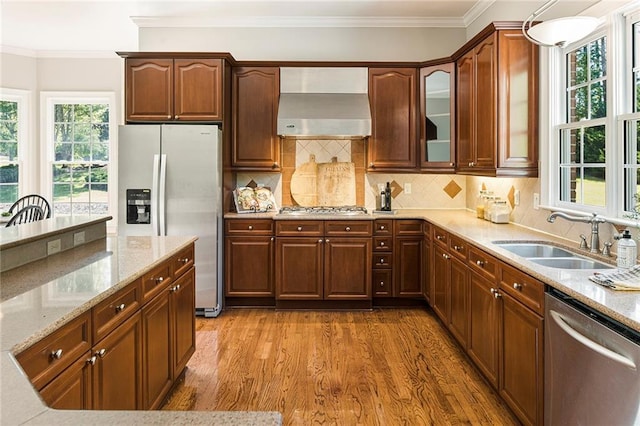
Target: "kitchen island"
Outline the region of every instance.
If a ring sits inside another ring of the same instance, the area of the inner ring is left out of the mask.
[[[40,340],[87,312],[161,264],[165,263],[193,244],[196,237],[106,237],[2,273],[0,277],[0,372],[0,423],[5,424],[169,424],[281,424],[280,413],[270,412],[203,412],[58,410],[47,407],[17,361],[16,356]]]

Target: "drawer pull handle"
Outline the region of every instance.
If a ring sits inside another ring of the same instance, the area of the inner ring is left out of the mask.
[[[157,278],[153,278],[151,279],[157,283],[160,283],[164,281],[164,278],[163,277],[159,277]]]
[[[302,229],[302,226],[298,226],[297,229],[297,231],[302,231],[303,227]]]
[[[191,260],[188,258],[179,258],[178,261],[183,263],[186,264]]]
[[[101,358],[105,358],[103,357],[105,356],[107,351],[103,348],[104,349],[101,349],[95,354]]]
[[[384,242],[380,242],[380,246],[382,247],[386,245],[385,244]]]
[[[381,230],[385,230],[385,225],[381,225],[379,229]]]
[[[97,357],[95,355],[88,359],[87,359],[86,363],[90,365],[95,365],[96,361],[97,361]]]
[[[271,241],[273,241],[271,242],[275,241],[275,237],[271,237],[270,240]]]
[[[494,298],[498,299],[499,298],[503,296],[499,293],[498,289],[491,288],[490,291],[493,294]]]
[[[125,308],[125,304],[123,303],[115,307],[115,312],[118,313],[124,310]]]
[[[323,241],[324,240],[320,239],[319,238],[318,243],[323,243]]]
[[[328,239],[326,239],[325,242],[328,243],[331,241]]]
[[[464,249],[464,247],[462,246],[454,245],[454,249],[457,251],[460,251]]]
[[[345,231],[349,232],[350,230],[351,232],[351,228],[347,226],[345,229]]]
[[[450,260],[450,256],[448,254],[444,253],[442,255],[443,258],[448,260],[449,258]]]
[[[171,288],[172,293],[173,292],[177,292],[180,288],[180,285],[179,284]]]
[[[379,261],[380,264],[384,264],[385,262],[385,261],[382,257]]]
[[[436,239],[440,241],[444,240],[444,236],[440,235],[436,235]]]
[[[384,287],[384,281],[381,281],[380,284],[381,287]]]
[[[514,282],[513,284],[513,288],[520,291],[522,290],[523,286],[521,283]]]
[[[50,358],[53,359],[57,359],[57,360],[61,359],[61,358],[63,354],[63,350],[61,349],[57,349],[59,350],[53,351],[50,354]]]
[[[485,263],[483,260],[477,260],[476,262],[477,266],[482,267],[484,267]]]
[[[251,230],[249,231],[253,230],[253,226],[251,225],[249,225],[248,228],[248,230]]]

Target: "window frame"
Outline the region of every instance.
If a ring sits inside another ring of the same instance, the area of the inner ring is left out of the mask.
[[[90,104],[100,103],[109,105],[109,134],[108,187],[108,215],[115,217],[117,206],[117,136],[118,130],[116,112],[116,92],[67,92],[41,91],[40,95],[41,117],[41,139],[40,148],[42,153],[41,168],[42,172],[41,181],[41,194],[50,200],[53,208],[53,178],[52,167],[55,160],[54,144],[50,142],[54,141],[54,104]]]

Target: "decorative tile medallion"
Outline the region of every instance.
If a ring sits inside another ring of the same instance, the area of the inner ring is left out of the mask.
[[[513,186],[512,185],[508,193],[507,198],[512,209],[515,207],[515,187]]]
[[[463,189],[453,180],[451,180],[443,189],[448,196],[455,199],[456,195]]]
[[[390,182],[391,194],[392,198],[395,198],[403,192],[403,189],[401,185],[399,184],[398,184],[395,180]]]

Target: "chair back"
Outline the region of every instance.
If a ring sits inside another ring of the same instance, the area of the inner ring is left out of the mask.
[[[14,215],[19,211],[28,206],[34,205],[40,207],[42,210],[44,215],[41,219],[47,219],[51,218],[51,209],[49,204],[47,200],[43,197],[39,195],[35,194],[30,194],[19,199],[14,203],[8,211]]]
[[[18,211],[9,221],[5,226],[8,227],[20,224],[38,221],[44,219],[44,212],[40,206],[34,205],[29,205]]]

